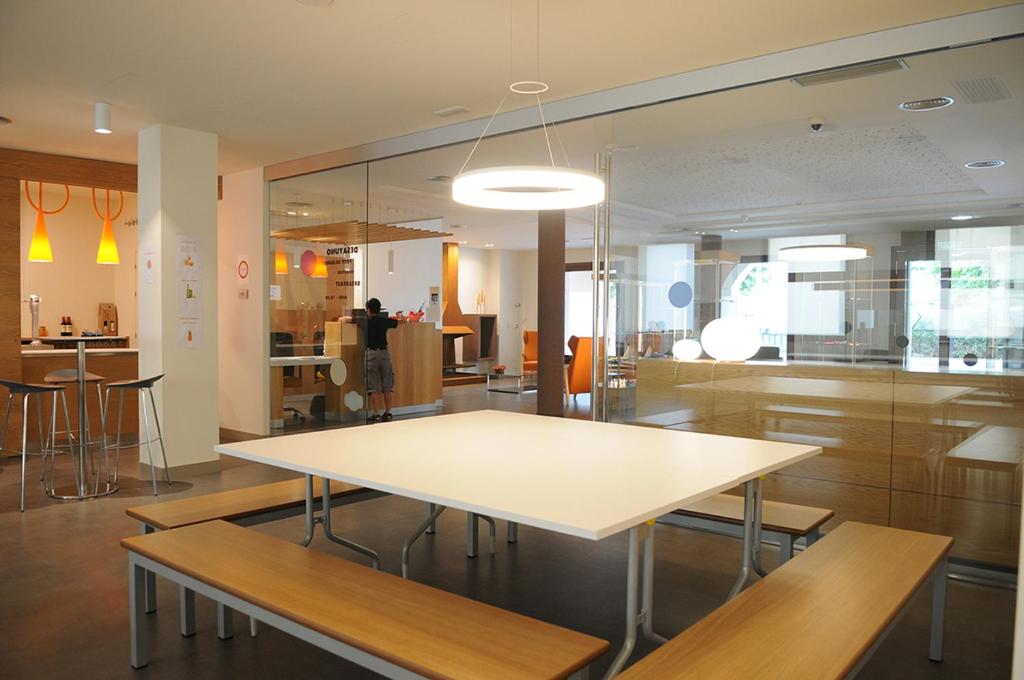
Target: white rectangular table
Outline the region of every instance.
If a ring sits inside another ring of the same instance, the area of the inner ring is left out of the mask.
[[[742,484],[746,485],[747,511],[744,568],[748,573],[759,519],[759,479],[769,473],[822,452],[819,447],[486,410],[380,424],[369,427],[328,430],[216,446],[219,453],[303,473],[311,485],[312,476],[342,481],[426,502],[442,509],[448,507],[596,541],[627,530],[629,542],[627,581],[627,638],[606,677],[616,675],[632,652],[638,627],[651,639],[660,640],[652,628],[653,574],[653,522],[658,516]],[[324,488],[324,528],[330,535],[328,491]]]

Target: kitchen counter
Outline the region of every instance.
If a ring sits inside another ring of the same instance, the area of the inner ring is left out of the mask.
[[[54,357],[67,356],[73,356],[77,354],[77,349],[56,349],[51,346],[45,345],[39,346],[23,346],[21,352],[23,358],[27,356],[36,357],[43,357],[50,356]],[[92,356],[100,356],[126,354],[137,354],[139,350],[135,348],[99,348],[91,349],[87,347],[85,351],[87,357]]]

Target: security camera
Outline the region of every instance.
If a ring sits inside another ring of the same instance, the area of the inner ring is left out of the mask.
[[[810,121],[810,129],[812,133],[820,133],[824,129],[825,123],[823,119],[819,118],[812,118]]]

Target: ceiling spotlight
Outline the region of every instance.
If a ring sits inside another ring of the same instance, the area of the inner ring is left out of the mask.
[[[901,102],[898,107],[901,110],[914,112],[934,110],[949,107],[955,102],[951,97],[942,96],[940,97]]]
[[[951,220],[956,221],[964,221],[968,220],[973,219],[974,216],[970,215],[955,215],[950,218]]]
[[[349,207],[353,205],[353,202],[349,200],[342,201],[344,206]]]
[[[94,132],[102,134],[111,134],[112,130],[111,119],[111,107],[109,103],[105,102],[96,102],[94,113]]]
[[[288,210],[287,209],[286,214],[290,216],[294,216],[298,214],[297,213],[295,210]]]
[[[300,4],[308,6],[317,7],[324,7],[332,5],[334,2],[334,0],[295,0]]]
[[[436,175],[428,177],[428,181],[439,182],[453,182],[453,177],[446,175]]]
[[[456,242],[460,245],[465,245],[469,242],[465,240],[460,240]]]
[[[966,163],[963,167],[970,169],[980,169],[1000,167],[1006,163],[1002,160],[994,159],[992,160],[974,161]]]
[[[730,228],[729,231],[732,233],[737,233],[738,231],[738,230],[734,228]]]
[[[492,248],[494,247],[494,243],[487,243],[486,245],[485,243],[485,248]]]
[[[309,215],[309,213],[307,212],[302,212],[302,216],[304,217],[308,217]]]

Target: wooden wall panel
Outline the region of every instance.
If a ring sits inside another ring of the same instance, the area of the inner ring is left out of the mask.
[[[20,181],[17,177],[3,176],[0,172],[0,377],[16,381],[21,380],[21,343],[20,339],[21,319],[20,244]]]
[[[10,149],[0,149],[0,177],[4,177],[123,191],[137,193],[137,165]]]
[[[565,345],[564,322],[565,258],[565,210],[538,211],[538,376],[537,413],[541,415],[563,416],[563,390]]]

